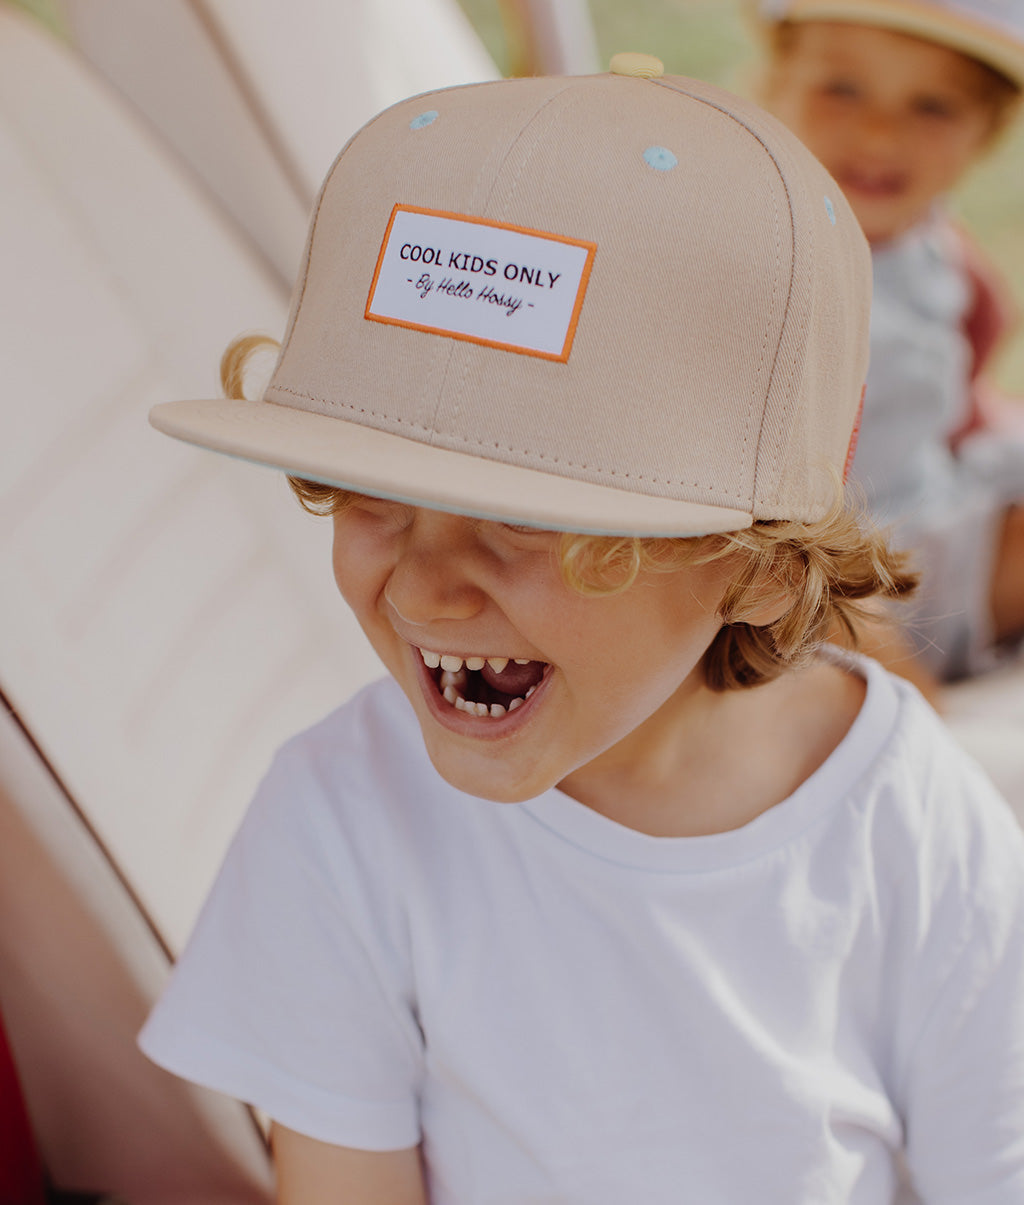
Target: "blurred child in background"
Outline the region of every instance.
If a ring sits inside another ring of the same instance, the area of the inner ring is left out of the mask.
[[[876,520],[894,526],[898,544],[914,550],[923,574],[918,606],[899,637],[884,623],[872,638],[872,651],[937,698],[937,683],[986,669],[1024,630],[1024,430],[1011,405],[983,397],[979,376],[1009,318],[993,276],[944,213],[942,200],[1017,114],[1024,73],[1024,3],[948,0],[776,0],[761,5],[768,24],[769,61],[762,99],[801,137],[841,185],[872,247],[874,280],[870,367],[853,478],[864,491]]]

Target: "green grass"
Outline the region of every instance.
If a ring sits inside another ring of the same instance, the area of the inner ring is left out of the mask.
[[[55,33],[62,37],[66,37],[66,29],[64,20],[60,11],[59,0],[12,0],[12,6],[24,10],[45,24]]]
[[[996,377],[1002,387],[1024,397],[1024,114],[1021,114],[999,148],[975,169],[959,190],[955,200],[956,209],[1011,288],[1021,320],[1001,351],[996,368]]]
[[[744,91],[758,53],[741,13],[741,0],[589,0],[603,65],[618,50],[635,50],[659,55],[670,73],[689,74]],[[1014,295],[1019,309],[1024,315],[1024,113],[996,151],[976,168],[953,197],[953,207],[1003,274]],[[510,54],[497,0],[460,0],[502,72],[509,70]],[[995,369],[1001,387],[1024,396],[1024,322],[1004,347]]]

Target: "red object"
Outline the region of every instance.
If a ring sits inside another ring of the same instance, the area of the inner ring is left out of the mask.
[[[983,374],[999,344],[1017,323],[1017,315],[1005,284],[970,236],[961,227],[953,226],[961,245],[964,266],[971,288],[971,305],[964,319],[963,329],[971,348],[970,392],[968,409],[959,428],[950,442],[955,449],[965,436],[981,430],[1021,429],[1021,403],[1001,396]]]
[[[45,1205],[45,1193],[42,1171],[23,1097],[17,1071],[2,1022],[0,1017],[0,1205]]]
[[[866,383],[861,390],[860,399],[846,457],[842,480],[843,485],[847,483],[854,459],[861,429],[866,392]]]

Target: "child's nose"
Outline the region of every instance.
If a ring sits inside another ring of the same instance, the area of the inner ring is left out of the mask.
[[[439,512],[421,510],[416,513],[383,594],[388,604],[404,623],[420,626],[444,620],[473,618],[486,604],[487,595],[480,582],[483,554],[475,533],[475,521]]]
[[[900,143],[901,137],[900,122],[895,115],[878,110],[864,114],[860,124],[859,133],[863,148],[876,152],[890,151]]]

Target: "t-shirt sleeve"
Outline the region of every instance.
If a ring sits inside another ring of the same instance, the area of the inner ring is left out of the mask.
[[[907,1157],[917,1191],[925,1205],[1013,1205],[1024,1200],[1024,840],[1007,812],[1001,838],[989,842],[989,853],[970,889],[959,931],[947,933],[942,976],[921,1015],[920,1025],[906,1065],[904,1077]]]
[[[314,759],[302,758],[300,749],[286,747],[274,762],[237,835],[171,982],[139,1037],[143,1052],[170,1071],[253,1104],[286,1126],[326,1142],[372,1150],[402,1149],[419,1142],[417,1095],[422,1063],[422,1042],[414,1011],[403,913],[388,864],[390,854],[374,816],[372,800],[358,801],[349,821],[318,773]]]

